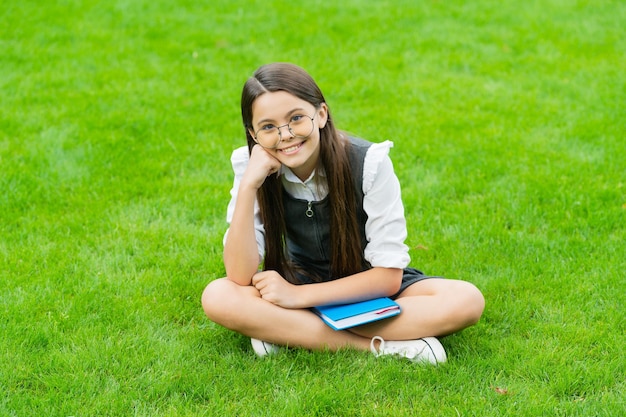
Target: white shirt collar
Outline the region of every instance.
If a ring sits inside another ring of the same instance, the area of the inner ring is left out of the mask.
[[[328,193],[327,179],[324,170],[314,170],[308,178],[304,181],[300,180],[288,167],[282,166],[279,175],[280,175],[283,186],[288,193],[294,197],[311,201],[320,201],[326,197]]]
[[[278,172],[278,176],[284,176],[284,180],[288,181],[292,183],[303,183],[307,184],[313,182],[316,175],[326,178],[325,170],[316,168],[305,181],[300,180],[292,170],[288,166],[282,165]]]

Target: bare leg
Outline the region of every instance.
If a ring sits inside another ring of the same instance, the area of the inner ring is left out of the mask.
[[[213,321],[225,327],[250,337],[276,344],[315,350],[327,349],[334,350],[347,347],[363,350],[369,350],[371,337],[365,337],[346,331],[335,331],[329,327],[313,313],[308,310],[282,308],[262,299],[256,289],[251,286],[243,287],[224,278],[211,282],[206,288],[202,296],[202,305],[207,316]]]
[[[370,338],[377,335],[390,340],[403,340],[416,339],[431,336],[442,336],[453,333],[475,324],[480,318],[484,309],[485,302],[481,293],[474,285],[464,281],[445,279],[427,279],[413,284],[400,294],[396,301],[402,306],[402,314],[393,318],[352,329],[351,331],[362,336]]]

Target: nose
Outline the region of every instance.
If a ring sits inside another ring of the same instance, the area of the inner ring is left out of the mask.
[[[278,129],[279,136],[281,140],[288,140],[293,138],[294,136],[289,127],[289,124],[284,124],[286,125],[279,126]],[[288,136],[283,136],[282,132],[284,127],[285,129],[286,127],[287,135]]]

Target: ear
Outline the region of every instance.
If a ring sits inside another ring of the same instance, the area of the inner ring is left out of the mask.
[[[250,128],[248,128],[248,131],[252,139],[253,138],[254,140],[255,136],[255,132]]]
[[[328,116],[329,112],[328,111],[328,107],[326,103],[321,103],[319,108],[317,111],[318,118],[319,124],[319,129],[320,129],[324,128],[328,120]]]

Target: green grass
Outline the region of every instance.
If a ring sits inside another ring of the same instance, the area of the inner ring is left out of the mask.
[[[11,0],[0,9],[0,416],[42,416],[335,416],[615,416],[625,414],[626,276],[626,3],[618,1],[441,2],[433,1],[370,2],[354,0],[292,4],[273,1],[23,1]],[[426,272],[471,280],[483,290],[488,304],[480,324],[443,340],[450,362],[440,368],[424,368],[355,352],[334,354],[293,351],[263,361],[255,358],[247,339],[214,325],[204,317],[198,299],[207,282],[222,275],[221,242],[231,180],[229,153],[243,142],[238,103],[242,84],[257,66],[272,61],[291,61],[306,67],[322,86],[338,126],[374,141],[395,140],[392,157],[403,186],[413,264]]]

